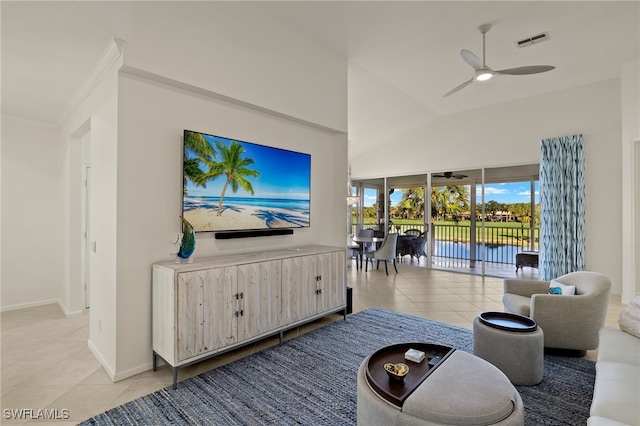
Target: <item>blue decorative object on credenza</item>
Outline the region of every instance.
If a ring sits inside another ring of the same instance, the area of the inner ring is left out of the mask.
[[[176,263],[190,263],[193,261],[190,257],[195,250],[196,243],[195,232],[192,225],[183,217],[181,215],[181,219],[183,223],[183,234],[179,250],[177,254]]]

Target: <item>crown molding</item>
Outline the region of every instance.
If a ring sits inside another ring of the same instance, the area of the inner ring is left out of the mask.
[[[30,119],[28,119],[21,117],[2,113],[1,117],[2,123],[8,122],[12,122],[31,127],[35,127],[50,130],[59,130],[60,128],[58,124],[45,121],[41,121]]]
[[[107,47],[72,98],[57,120],[58,123],[64,123],[69,117],[89,95],[102,79],[108,71],[123,55],[124,41],[117,39],[112,39]]]

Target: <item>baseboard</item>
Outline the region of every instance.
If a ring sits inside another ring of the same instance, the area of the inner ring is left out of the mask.
[[[90,350],[94,356],[99,362],[102,366],[109,377],[115,383],[115,374],[112,368],[108,364],[105,359],[90,338],[87,343]]]
[[[150,370],[153,368],[153,362],[147,363],[115,374],[113,380],[116,382]]]
[[[114,383],[152,369],[154,364],[151,362],[147,363],[131,369],[120,372],[114,372],[112,368],[108,364],[100,352],[96,347],[91,340],[88,340],[88,346],[90,350],[95,357],[100,363],[109,377]]]
[[[38,301],[12,305],[0,307],[0,312],[6,312],[16,310],[47,305],[52,304],[57,304],[67,318],[73,318],[78,317],[83,315],[84,310],[74,311],[69,311],[64,304],[59,298],[54,299],[50,299]]]
[[[76,311],[68,311],[67,307],[61,302],[63,301],[58,300],[58,305],[63,312],[67,318],[73,318],[82,316],[84,312],[84,310]]]
[[[11,305],[0,307],[0,312],[4,312],[21,309],[46,305],[53,304],[57,304],[61,307],[61,303],[59,299],[55,298],[56,299],[50,299],[32,302]]]

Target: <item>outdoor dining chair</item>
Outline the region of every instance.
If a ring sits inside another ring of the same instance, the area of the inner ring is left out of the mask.
[[[387,265],[388,261],[392,261],[396,273],[398,273],[396,265],[396,250],[398,235],[397,233],[391,233],[386,236],[380,248],[372,252],[366,253],[366,257],[365,272],[367,272],[369,259],[373,267],[373,259],[377,261],[376,269],[378,269],[380,261],[384,261],[386,274],[388,275],[388,267]]]
[[[364,242],[356,243],[352,241],[353,243],[358,245],[358,247],[348,247],[352,250],[357,253],[356,264],[358,270],[358,258],[359,260],[359,268],[363,267],[362,266],[362,261],[365,254],[371,247],[372,243],[368,243]],[[357,234],[358,237],[370,238],[374,237],[374,229],[360,229]]]

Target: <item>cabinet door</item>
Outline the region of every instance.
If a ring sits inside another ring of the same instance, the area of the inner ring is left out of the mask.
[[[301,256],[288,258],[282,260],[282,324],[286,325],[308,317],[317,313],[316,302],[316,282],[315,278],[316,256]]]
[[[204,347],[203,351],[207,352],[221,348],[237,341],[237,330],[238,318],[236,314],[237,308],[237,301],[235,297],[237,293],[237,266],[211,269],[202,272],[206,275],[204,286],[204,323],[203,327],[204,341]]]
[[[318,283],[317,284],[317,312],[323,312],[329,310],[331,307],[332,297],[331,293],[332,289],[332,280],[333,270],[332,253],[326,253],[324,254],[318,255],[317,266]]]
[[[317,300],[319,313],[327,311],[345,304],[346,298],[345,275],[345,256],[344,252],[333,252],[320,255],[320,260],[318,264],[318,271],[320,278],[318,286],[319,291]]]
[[[202,272],[188,272],[178,274],[177,279],[177,361],[182,361],[200,354],[204,345],[203,324],[204,316],[203,297],[204,293],[203,290],[206,274]]]
[[[327,253],[326,257],[328,265],[323,268],[321,281],[322,289],[319,300],[319,312],[323,312],[346,304],[346,254],[342,251]]]
[[[299,287],[298,283],[302,281],[302,276],[301,263],[297,257],[293,258],[287,258],[282,260],[282,299],[281,303],[282,321],[282,325],[290,324],[300,319],[300,309],[298,305],[298,298]]]
[[[242,341],[267,332],[281,326],[281,260],[255,263],[238,266],[238,310],[241,314],[238,319],[238,341]]]

